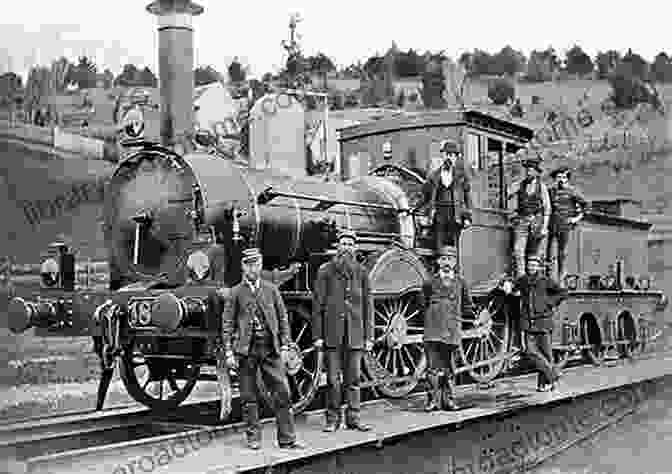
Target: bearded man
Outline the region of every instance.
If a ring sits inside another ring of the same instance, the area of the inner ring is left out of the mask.
[[[427,380],[430,386],[425,411],[444,410],[456,411],[460,409],[454,398],[455,377],[454,373],[456,352],[461,342],[461,319],[467,316],[473,316],[473,306],[466,282],[459,275],[456,249],[452,247],[445,247],[441,250],[438,260],[439,270],[437,275],[423,286],[426,310],[423,340],[428,363]]]
[[[437,252],[445,246],[459,247],[460,232],[471,225],[472,212],[471,185],[468,176],[465,172],[457,143],[451,140],[444,140],[441,144],[440,149],[444,160],[442,166],[431,174],[423,186],[423,197],[417,208],[429,205],[430,213]]]
[[[320,267],[314,287],[313,322],[313,336],[315,347],[325,346],[327,369],[327,400],[326,423],[324,431],[333,432],[339,429],[342,420],[341,411],[342,388],[347,391],[346,428],[361,431],[370,431],[371,427],[362,423],[360,419],[360,388],[361,364],[364,350],[369,351],[373,348],[373,303],[371,299],[369,278],[366,269],[355,259],[357,234],[350,231],[344,231],[338,235],[337,254],[333,259]],[[341,371],[343,374],[343,388],[340,380]]]

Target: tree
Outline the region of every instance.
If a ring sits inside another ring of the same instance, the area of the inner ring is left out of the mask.
[[[326,91],[327,87],[327,76],[329,72],[336,70],[336,68],[331,58],[319,51],[316,55],[307,57],[306,60],[307,69],[312,73],[318,74],[322,79],[322,86]]]
[[[489,75],[493,73],[493,69],[492,65],[493,61],[492,56],[487,52],[482,50],[476,49],[473,53],[464,53],[461,58],[461,60],[469,60],[469,67],[467,69],[473,77],[476,77],[484,75]],[[464,55],[468,54],[468,56]]]
[[[621,60],[620,52],[614,50],[610,50],[606,52],[600,52],[596,55],[595,62],[597,69],[598,79],[607,79],[610,74],[614,72],[616,68],[619,64]]]
[[[593,62],[589,55],[584,52],[580,46],[576,45],[566,52],[566,66],[567,72],[571,74],[586,75],[594,71],[594,67]]]
[[[97,84],[97,66],[93,63],[91,59],[86,56],[80,56],[78,62],[74,67],[70,68],[70,73],[67,79],[67,83],[75,83],[81,89],[94,88]]]
[[[425,66],[423,57],[419,55],[413,49],[409,49],[408,52],[398,52],[394,60],[395,73],[397,77],[413,77],[420,76],[423,72]]]
[[[422,77],[422,87],[421,92],[424,105],[430,109],[435,109],[444,108],[446,104],[444,93],[446,87],[445,82],[445,78],[443,72],[442,61],[437,58],[433,58],[428,63]]]
[[[363,71],[367,79],[372,79],[381,75],[384,73],[384,58],[377,54],[374,56],[369,57],[363,66]]]
[[[559,70],[560,63],[554,49],[550,47],[543,51],[533,50],[530,55],[527,65],[526,79],[533,82],[541,82],[551,80],[556,72]]]
[[[154,73],[153,73],[149,67],[145,67],[139,74],[139,80],[137,85],[143,87],[150,87],[154,88],[157,87],[158,80]]]
[[[523,53],[515,50],[511,47],[507,45],[497,54],[491,57],[490,73],[492,74],[513,76],[524,70],[526,59]]]
[[[68,85],[68,79],[73,66],[66,57],[62,57],[57,60],[53,61],[51,67],[51,83],[50,87],[53,92],[58,93],[63,93],[66,89]]]
[[[140,70],[133,64],[127,64],[123,66],[122,71],[114,80],[114,86],[133,87],[137,86],[140,78]]]
[[[106,90],[107,89],[111,88],[114,81],[114,76],[112,72],[108,69],[105,69],[103,75],[103,86]]]
[[[463,65],[456,63],[450,59],[445,59],[442,64],[443,68],[443,74],[445,82],[445,90],[448,94],[447,95],[452,96],[453,102],[460,107],[464,107],[470,77],[468,72]]]
[[[12,99],[21,91],[22,87],[22,77],[13,72],[8,72],[0,75],[0,98]]]
[[[659,82],[672,82],[672,62],[669,57],[665,52],[661,52],[655,57],[654,61],[651,66],[651,75],[652,80]]]
[[[32,121],[33,112],[48,106],[48,99],[51,93],[50,87],[51,85],[51,73],[49,69],[45,67],[35,66],[29,72],[24,93],[24,109],[26,110],[28,119]]]
[[[630,48],[622,59],[617,69],[619,69],[623,72],[641,80],[648,80],[649,66],[646,60],[643,59],[639,54],[633,53]]]
[[[202,66],[197,67],[194,71],[194,78],[195,86],[201,86],[220,81],[221,76],[219,72],[215,70],[212,66],[209,65],[204,67]]]
[[[245,69],[238,59],[239,58],[235,56],[233,60],[228,67],[228,72],[229,80],[234,83],[244,82],[246,78],[246,73]]]
[[[509,100],[513,100],[515,97],[515,89],[509,80],[502,78],[497,78],[490,82],[488,89],[488,96],[493,103],[497,105],[505,105]]]

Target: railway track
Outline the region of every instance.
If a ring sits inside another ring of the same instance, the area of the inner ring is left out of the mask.
[[[228,423],[220,424],[217,419],[219,401],[198,401],[183,405],[173,412],[161,415],[140,406],[108,409],[100,412],[77,412],[11,423],[0,426],[0,459],[8,459],[31,464],[47,463],[53,460],[72,459],[97,452],[121,452],[130,447],[145,446],[172,440],[180,437],[221,434],[243,429],[238,414],[234,414]],[[535,374],[527,373],[498,379],[496,383],[504,386],[533,378]],[[672,357],[672,350],[640,354],[635,360]],[[600,369],[593,366],[581,364],[565,367],[564,374]],[[458,392],[467,393],[481,390],[482,386],[476,383],[459,385]],[[612,359],[603,364],[608,367],[628,363],[627,359]],[[376,398],[364,403],[371,405],[391,403],[388,399]],[[320,416],[325,410],[321,408],[306,412],[303,416]],[[410,396],[415,399],[423,396],[424,392],[416,392]],[[266,418],[263,422],[270,422],[272,418]]]

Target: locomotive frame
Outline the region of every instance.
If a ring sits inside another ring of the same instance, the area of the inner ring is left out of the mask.
[[[134,150],[117,168],[106,197],[106,232],[110,252],[110,289],[74,288],[74,259],[67,249],[60,245],[57,285],[14,297],[9,306],[10,327],[19,332],[33,325],[59,335],[66,330],[91,335],[106,372],[117,362],[123,382],[132,398],[156,410],[171,410],[188,397],[198,380],[217,380],[215,375],[202,373],[203,366],[217,364],[220,346],[222,297],[218,290],[240,280],[239,255],[247,245],[263,248],[266,277],[279,284],[290,316],[293,342],[289,378],[296,413],[310,405],[323,381],[321,352],[311,345],[312,284],[318,267],[331,257],[338,229],[346,227],[358,232],[361,261],[369,270],[375,307],[374,350],[364,360],[367,385],[390,397],[403,397],[412,391],[423,376],[426,364],[422,347],[422,312],[418,302],[421,286],[431,276],[433,262],[427,213],[412,210],[431,163],[432,149],[441,138],[453,138],[464,144],[466,167],[470,165],[476,205],[472,227],[462,233],[459,251],[461,267],[478,307],[474,319],[464,319],[459,373],[466,373],[477,382],[488,383],[509,368],[519,335],[506,299],[488,297],[510,270],[511,236],[506,199],[507,179],[515,174],[515,162],[509,159],[533,137],[531,128],[474,110],[403,115],[339,130],[340,157],[336,169],[341,178],[333,184],[318,178],[296,179],[268,169],[251,169],[218,155],[217,150],[181,155],[143,139],[133,142]],[[631,244],[645,240],[650,225],[617,215],[589,212],[570,244],[573,252],[568,265],[575,281],[589,282],[574,288],[559,310],[560,330],[554,333],[553,348],[559,367],[578,354],[599,365],[610,351],[629,358],[652,341],[656,327],[655,313],[662,308],[663,295],[649,288],[624,290],[620,284],[609,290],[590,286],[607,273],[606,265],[619,262],[619,281],[624,272],[646,274],[646,246]],[[583,251],[597,234],[603,240],[605,233],[630,241],[597,263],[585,265]],[[208,267],[202,275],[189,265],[188,256],[207,257]],[[382,143],[395,142],[392,160],[381,157]],[[270,398],[260,379],[260,392],[267,402]]]

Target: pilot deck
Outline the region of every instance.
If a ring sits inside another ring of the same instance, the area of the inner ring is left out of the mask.
[[[515,472],[532,466],[631,413],[644,401],[662,392],[672,379],[672,355],[666,353],[630,362],[619,361],[601,368],[584,366],[567,370],[556,393],[537,393],[534,375],[499,381],[494,389],[485,390],[468,385],[458,390],[458,399],[466,409],[456,412],[424,413],[422,394],[399,400],[376,400],[363,405],[362,420],[375,426],[370,434],[341,430],[331,434],[322,432],[322,410],[297,416],[297,434],[308,446],[305,450],[289,451],[276,448],[274,421],[264,423],[262,449],[254,452],[244,447],[243,426],[211,427],[190,432],[90,449],[85,452],[48,456],[28,460],[28,472],[112,472],[116,474],[147,472],[220,474],[258,472],[316,473],[321,472],[355,473],[364,472],[406,473],[435,472],[463,473],[480,472]]]

